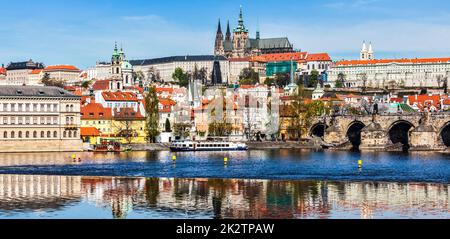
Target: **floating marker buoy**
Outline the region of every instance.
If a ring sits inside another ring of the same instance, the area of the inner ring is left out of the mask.
[[[228,158],[226,156],[224,159],[224,163],[227,164],[228,162]]]
[[[363,163],[362,159],[361,161],[360,159],[358,162],[359,167],[362,167]]]
[[[173,161],[176,161],[177,159],[178,158],[174,155],[172,158]]]

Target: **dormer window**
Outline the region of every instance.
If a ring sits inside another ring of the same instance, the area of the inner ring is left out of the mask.
[[[23,92],[21,90],[17,90],[16,94],[17,92],[17,95],[23,95]]]
[[[38,93],[40,95],[44,95],[44,92],[40,90]]]

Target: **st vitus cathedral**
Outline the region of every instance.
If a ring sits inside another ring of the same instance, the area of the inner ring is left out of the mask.
[[[215,43],[215,49],[214,54],[217,56],[224,56],[228,58],[240,58],[261,55],[261,54],[284,53],[294,52],[293,46],[286,37],[280,38],[275,38],[261,39],[259,29],[256,33],[256,38],[250,38],[249,34],[249,30],[245,27],[244,23],[242,7],[241,6],[237,27],[233,29],[233,35],[232,35],[229,22],[228,21],[226,34],[224,40],[220,19],[218,26]]]

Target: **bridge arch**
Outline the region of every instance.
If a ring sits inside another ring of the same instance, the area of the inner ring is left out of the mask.
[[[353,146],[354,149],[359,149],[359,147],[361,144],[361,133],[362,131],[366,126],[363,122],[359,121],[353,121],[349,126],[346,134],[347,138]]]
[[[323,138],[325,135],[325,130],[329,127],[324,123],[315,123],[311,128],[309,132],[310,132],[310,136],[313,136]]]
[[[393,144],[396,144],[401,143],[403,146],[403,150],[407,151],[410,147],[410,131],[414,128],[415,128],[414,124],[408,121],[404,120],[398,120],[391,124],[388,131],[388,135],[390,140]]]
[[[439,134],[441,142],[447,147],[450,147],[450,122],[448,122],[440,129],[439,133],[441,134]]]

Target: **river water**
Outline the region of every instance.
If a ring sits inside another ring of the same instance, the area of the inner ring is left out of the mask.
[[[450,218],[450,190],[450,155],[433,153],[368,153],[289,150],[253,150],[246,152],[210,153],[135,152],[116,154],[105,154],[83,153],[77,155],[82,162],[73,162],[69,153],[15,154],[0,155],[0,218],[218,218]],[[230,158],[226,166],[223,161],[225,157]],[[363,161],[362,167],[358,167],[358,159]],[[177,156],[176,163],[172,159],[173,154]]]

